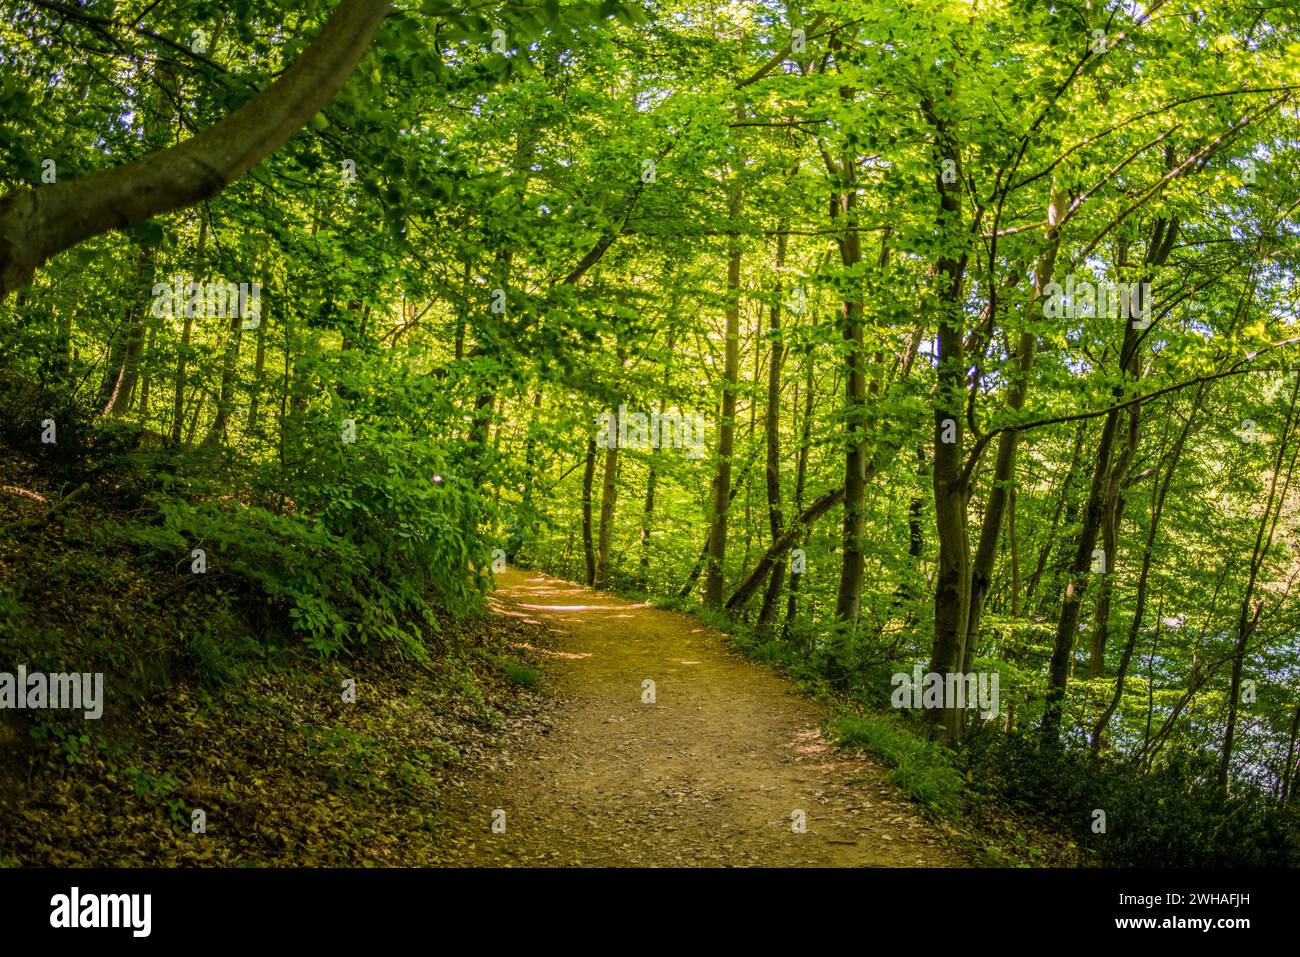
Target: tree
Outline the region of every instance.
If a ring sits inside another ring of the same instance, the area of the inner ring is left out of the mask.
[[[96,235],[137,225],[164,213],[182,209],[213,196],[282,145],[323,108],[348,79],[388,15],[390,0],[340,0],[338,7],[303,55],[273,84],[223,120],[182,143],[154,153],[140,161],[34,189],[18,190],[0,198],[0,301],[30,280],[34,272],[54,255]]]

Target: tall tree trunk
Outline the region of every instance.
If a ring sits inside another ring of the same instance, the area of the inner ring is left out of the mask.
[[[141,364],[141,376],[140,399],[138,407],[139,418],[142,423],[147,422],[149,415],[150,396],[152,385],[152,362],[156,349],[157,330],[155,324],[150,322]]]
[[[919,491],[910,498],[908,509],[908,555],[911,560],[910,575],[899,584],[894,603],[894,608],[913,602],[919,597],[918,580],[922,575],[921,564],[924,553],[924,536],[923,527],[924,501]],[[927,463],[924,444],[916,447],[918,482],[924,479],[927,471]],[[916,619],[913,611],[907,612],[914,625]]]
[[[652,456],[649,467],[643,507],[639,546],[638,589],[649,590],[650,555],[651,536],[653,524],[657,476],[656,461]],[[661,400],[660,407],[661,415],[665,406]]]
[[[1061,722],[1073,649],[1077,633],[1083,597],[1093,560],[1093,553],[1103,518],[1109,477],[1123,412],[1116,408],[1106,415],[1096,455],[1090,492],[1065,589],[1049,667],[1047,696],[1041,727],[1044,742],[1053,747],[1059,744]],[[1112,394],[1117,403],[1124,399],[1139,377],[1138,349],[1145,336],[1129,316],[1125,316],[1119,366],[1126,382],[1115,387]],[[1167,258],[1178,230],[1177,221],[1157,218],[1147,247],[1146,262],[1148,269],[1162,265]],[[1143,300],[1139,313],[1151,306]],[[1144,276],[1142,286],[1149,280]]]
[[[1105,490],[1121,414],[1115,409],[1106,416],[1096,456],[1089,499],[1084,515],[1083,526],[1077,538],[1073,560],[1065,590],[1049,668],[1047,700],[1041,726],[1044,739],[1050,744],[1058,744],[1063,704],[1081,608],[1083,594],[1093,561],[1093,552],[1103,517]],[[1137,340],[1130,324],[1126,323],[1125,352],[1135,349]]]
[[[181,445],[184,422],[185,396],[187,388],[187,364],[189,359],[193,326],[193,317],[188,309],[184,309],[182,335],[178,353],[177,364],[173,385],[173,404],[171,441],[174,446]],[[207,208],[199,208],[199,232],[195,260],[195,268],[199,276],[204,275],[208,226]]]
[[[259,429],[258,422],[260,407],[260,402],[265,372],[267,316],[264,315],[258,325],[257,330],[253,381],[250,388],[250,401],[246,427],[249,434],[258,434]]]
[[[1105,491],[1101,527],[1102,551],[1105,573],[1101,576],[1094,613],[1089,666],[1090,678],[1100,678],[1104,672],[1106,646],[1108,642],[1111,602],[1115,579],[1114,570],[1117,562],[1119,534],[1126,505],[1125,490],[1131,464],[1139,443],[1139,413],[1136,407],[1129,410],[1126,438],[1116,464],[1111,468]],[[1076,656],[1071,652],[1071,663]]]
[[[1013,489],[1020,432],[1012,430],[1001,433],[998,442],[994,472],[982,522],[979,540],[971,567],[969,610],[962,670],[970,673],[978,649],[981,617],[992,579],[1007,501]],[[1006,406],[1011,413],[1018,413],[1024,408],[1029,386],[1029,378],[1036,354],[1037,338],[1031,330],[1030,315],[1041,300],[1043,290],[1052,278],[1060,242],[1059,226],[1065,213],[1068,194],[1059,187],[1053,194],[1048,210],[1048,231],[1035,269],[1034,282],[1026,308],[1024,328],[1019,338],[1016,357],[1016,371],[1007,389]],[[996,316],[990,316],[990,322],[996,322]]]
[[[1017,499],[1016,490],[1013,486],[1009,493],[1007,517],[1007,527],[1012,575],[1012,580],[1010,600],[1010,610],[1012,617],[1019,617],[1019,598],[1021,582],[1019,558],[1019,542],[1016,525],[1017,511]]]
[[[836,610],[837,620],[856,627],[862,596],[865,555],[866,423],[866,382],[863,316],[863,302],[859,295],[844,301],[841,311],[842,335],[847,347],[847,369],[845,399],[845,492],[843,522],[841,571]],[[843,233],[838,239],[842,263],[846,270],[854,270],[862,260],[861,238],[858,229],[857,198],[854,167],[857,158],[850,153],[842,159],[838,172],[842,181],[838,184],[839,191],[832,199],[832,217],[844,216]]]
[[[754,435],[757,419],[757,410],[759,406],[759,389],[762,367],[761,330],[761,308],[755,311],[753,330],[751,340],[754,344],[754,368],[750,383],[748,433]],[[753,540],[753,484],[746,487],[744,515],[742,525],[744,532],[744,542],[741,561],[741,568],[748,567]]]
[[[1154,548],[1165,501],[1180,460],[1186,442],[1201,406],[1206,387],[1202,382],[1193,400],[1191,410],[1170,452],[1168,466],[1153,495],[1152,508],[1135,595],[1135,608],[1127,639],[1116,673],[1116,684],[1109,703],[1093,726],[1089,749],[1095,754],[1099,753],[1107,726],[1121,703],[1128,669],[1140,635],[1146,608],[1150,574],[1155,552]]]
[[[151,324],[150,304],[135,292],[129,298],[126,314],[125,329],[121,342],[120,363],[112,389],[104,408],[105,414],[114,417],[121,417],[129,411],[136,393],[146,335]],[[137,255],[136,280],[135,289],[151,288],[153,284],[154,256],[152,249],[140,246]]]
[[[649,589],[650,560],[656,489],[658,478],[658,456],[653,442],[649,460],[639,542],[639,566],[637,576],[637,587],[644,592]],[[676,326],[670,325],[667,340],[666,354],[658,410],[661,420],[666,408],[666,396],[669,392],[672,362],[677,338]],[[669,313],[669,323],[676,322],[679,299],[676,292]],[[678,289],[677,281],[680,277],[680,271],[674,278],[674,289]]]
[[[800,438],[793,506],[795,514],[801,514],[805,492],[812,417],[815,402],[814,393],[814,373],[815,365],[813,351],[810,347],[804,358],[804,408],[799,430]],[[792,627],[797,619],[798,605],[798,590],[803,574],[791,564],[788,599],[782,631],[783,640],[789,640]],[[811,325],[816,326],[815,316]]]
[[[741,205],[740,171],[744,164],[739,164],[733,172],[733,182],[729,189],[730,243],[727,278],[728,299],[725,315],[724,379],[722,393],[718,458],[712,485],[712,513],[705,574],[704,602],[707,607],[722,607],[725,585],[725,564],[728,515],[731,498],[731,468],[734,449],[736,392],[739,372],[739,344],[741,249],[740,238],[737,231]]]
[[[97,396],[97,404],[106,414],[112,409],[115,402],[123,374],[127,345],[133,322],[133,306],[129,304],[123,314],[122,321],[114,331],[110,339],[108,353]]]
[[[647,590],[649,586],[650,556],[655,504],[656,489],[658,477],[658,458],[652,448],[649,462],[639,542],[639,554],[638,589]],[[658,411],[661,419],[666,408],[666,400],[662,397],[658,404]],[[666,393],[668,385],[668,371],[665,367],[664,388]],[[668,352],[671,356],[674,339],[670,336]]]
[[[593,546],[592,509],[592,491],[594,480],[597,444],[594,437],[589,439],[587,444],[581,502],[582,514],[582,530],[585,561],[585,572],[584,585],[593,586],[596,578],[596,560]]]
[[[243,318],[240,314],[241,310],[233,308],[228,327],[228,337],[222,361],[215,417],[203,444],[207,446],[222,444],[227,440],[227,428],[234,401],[234,387],[242,335]]]
[[[934,420],[934,452],[933,485],[938,545],[933,646],[929,672],[946,676],[962,668],[969,613],[970,584],[966,510],[968,494],[963,477],[963,414],[967,373],[964,356],[964,326],[962,308],[962,289],[967,254],[964,245],[957,251],[958,237],[963,236],[960,193],[962,177],[958,146],[946,120],[937,116],[931,103],[922,105],[935,131],[934,166],[940,209],[938,232],[944,247],[936,263],[939,306],[937,338],[938,356]],[[948,744],[955,744],[961,736],[964,711],[946,698],[943,707],[926,711],[926,718]],[[945,182],[941,171],[945,162],[955,164],[955,182]]]
[[[619,449],[616,435],[614,440],[606,450],[602,485],[597,560],[593,584],[598,589],[608,589],[610,572],[610,552],[615,514],[617,473],[619,461]]]
[[[770,533],[773,543],[781,536],[783,523],[780,471],[780,410],[781,370],[784,354],[781,326],[781,299],[784,294],[783,274],[787,237],[784,228],[778,230],[775,267],[776,279],[772,303],[769,309],[768,333],[770,341],[766,407],[764,424],[766,453],[765,474]],[[785,561],[778,561],[773,567],[758,619],[759,628],[769,628],[775,618],[777,606],[784,581]]]

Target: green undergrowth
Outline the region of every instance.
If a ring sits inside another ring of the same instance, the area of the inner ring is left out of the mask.
[[[53,390],[21,393],[0,388],[0,524],[9,533],[0,537],[0,661],[45,670],[101,671],[112,676],[119,702],[183,679],[214,689],[243,679],[250,668],[299,657],[318,660],[362,654],[422,662],[445,651],[444,625],[481,611],[487,578],[470,570],[487,566],[488,541],[475,532],[488,512],[473,483],[451,481],[446,451],[393,431],[366,433],[367,442],[343,443],[326,412],[296,422],[284,453],[268,448],[238,454],[210,445],[173,450],[151,432],[101,417]],[[42,443],[38,423],[48,406],[59,413],[57,443]]]
[[[483,600],[488,548],[476,531],[485,506],[469,483],[455,481],[444,450],[390,432],[345,446],[327,415],[298,422],[285,466],[274,454],[248,458],[215,449],[169,450],[148,433],[60,404],[58,443],[41,447],[28,420],[39,413],[7,403],[0,389],[0,509],[0,671],[103,672],[103,718],[87,722],[78,711],[3,711],[0,723],[0,862],[14,866],[325,865],[419,864],[436,841],[438,797],[447,781],[498,744],[509,715],[533,698],[540,674],[534,647],[546,644],[543,630],[487,615]],[[206,832],[192,831],[196,809],[206,814]]]
[[[831,727],[835,738],[841,746],[866,748],[889,765],[888,779],[924,808],[946,817],[956,817],[962,808],[963,776],[955,764],[952,752],[922,737],[892,715],[874,714],[843,714],[832,720]]]
[[[540,682],[541,672],[537,669],[506,659],[502,659],[501,668],[509,679],[521,687],[531,690],[536,689]]]

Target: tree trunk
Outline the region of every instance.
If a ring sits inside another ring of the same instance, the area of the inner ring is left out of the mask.
[[[253,381],[250,390],[250,401],[246,429],[251,434],[258,434],[258,422],[260,401],[265,371],[265,340],[268,321],[265,315],[258,324],[257,331]]]
[[[1089,677],[1093,679],[1104,677],[1105,669],[1105,652],[1108,641],[1111,610],[1111,601],[1115,582],[1114,565],[1117,555],[1119,531],[1125,506],[1125,502],[1112,480],[1112,490],[1107,499],[1101,528],[1102,552],[1106,565],[1106,574],[1101,577],[1093,618],[1093,624],[1089,652]]]
[[[182,431],[184,424],[185,395],[187,387],[187,363],[189,358],[193,325],[193,317],[187,308],[184,312],[182,333],[173,385],[173,411],[171,441],[174,446],[179,446],[182,440]],[[207,210],[200,210],[200,222],[195,261],[195,267],[198,275],[204,275],[208,224],[208,218],[204,214]]]
[[[1099,584],[1090,645],[1090,677],[1099,678],[1104,672],[1105,650],[1108,639],[1111,599],[1115,578],[1114,570],[1117,562],[1119,533],[1126,505],[1125,486],[1131,463],[1139,443],[1139,408],[1128,409],[1128,428],[1122,450],[1115,465],[1111,468],[1104,495],[1101,531],[1104,571]],[[1072,650],[1071,663],[1076,659]]]
[[[1000,433],[995,466],[976,551],[971,567],[969,610],[962,670],[970,673],[979,643],[979,628],[985,600],[991,585],[1007,500],[1013,489],[1020,431],[1013,430]],[[1024,408],[1029,386],[1029,376],[1036,356],[1037,338],[1029,329],[1030,315],[1041,300],[1042,291],[1051,280],[1059,247],[1060,238],[1058,229],[1068,198],[1065,191],[1059,189],[1054,192],[1048,211],[1048,232],[1035,270],[1034,285],[1026,306],[1025,329],[1019,337],[1016,359],[1016,372],[1007,390],[1006,407],[1010,411],[1017,414]]]
[[[128,306],[123,315],[122,321],[110,338],[108,353],[97,396],[97,404],[106,415],[113,408],[122,378],[128,341],[133,322],[132,306]]]
[[[739,343],[741,248],[739,236],[735,232],[741,208],[741,191],[738,178],[730,186],[729,212],[731,220],[731,235],[727,279],[728,303],[725,312],[726,335],[718,458],[712,486],[712,513],[705,573],[704,604],[715,608],[722,607],[725,583],[725,562],[728,513],[731,497],[731,461],[734,450],[736,393],[739,371]],[[732,176],[739,177],[739,167]]]
[[[648,474],[643,508],[640,538],[640,546],[638,580],[638,587],[642,590],[649,590],[650,547],[653,522],[657,476],[655,461],[652,456]],[[665,404],[660,401],[660,409],[661,415]]]
[[[1064,592],[1049,670],[1046,704],[1040,728],[1044,742],[1050,746],[1059,745],[1061,721],[1073,648],[1076,638],[1083,597],[1098,535],[1104,515],[1105,500],[1122,410],[1113,409],[1106,415],[1096,456],[1089,497]],[[1129,316],[1125,316],[1119,366],[1126,382],[1114,388],[1112,395],[1118,404],[1139,378],[1138,347],[1145,337]],[[1151,268],[1162,265],[1166,260],[1178,230],[1177,221],[1157,218],[1147,250],[1146,265]],[[1138,414],[1135,408],[1129,415]]]
[[[585,574],[584,583],[589,586],[594,585],[596,577],[596,562],[593,544],[592,513],[592,492],[594,477],[597,445],[594,437],[588,440],[585,463],[582,493],[582,530],[585,561]]]
[[[143,423],[148,420],[149,414],[150,397],[152,385],[152,360],[155,354],[157,333],[156,326],[150,322],[145,344],[145,348],[141,364],[141,377],[140,398],[138,408],[139,419]]]
[[[784,294],[783,277],[787,237],[783,227],[778,233],[775,265],[776,279],[772,303],[769,310],[768,332],[770,340],[767,391],[764,426],[766,455],[765,474],[770,533],[773,543],[781,536],[783,523],[780,471],[780,408],[781,370],[784,354],[781,327],[781,298]],[[774,620],[784,580],[785,561],[778,561],[773,567],[758,619],[759,628],[769,628]]]
[[[1154,548],[1164,504],[1187,439],[1190,434],[1205,392],[1205,383],[1198,388],[1186,421],[1170,452],[1168,467],[1153,495],[1152,510],[1135,595],[1135,608],[1127,639],[1116,673],[1116,685],[1109,703],[1094,725],[1091,733],[1090,750],[1095,754],[1099,753],[1106,728],[1121,702],[1128,669],[1139,637],[1145,614],[1150,574],[1154,556]]]
[[[129,296],[125,319],[125,330],[114,351],[120,358],[112,388],[104,407],[104,414],[114,417],[121,417],[129,411],[135,398],[146,337],[150,325],[150,304],[136,292]],[[137,251],[136,289],[152,288],[154,271],[154,253],[149,247],[140,247]]]
[[[637,584],[642,591],[649,589],[650,556],[656,492],[658,476],[658,460],[653,449],[650,455],[643,509],[639,545],[639,566]],[[661,398],[658,404],[658,411],[661,418],[666,408],[666,400]],[[668,389],[668,371],[666,367],[664,379],[664,392]],[[672,355],[674,340],[670,335],[668,350]]]
[[[938,357],[935,401],[933,486],[938,544],[933,647],[929,671],[944,676],[963,667],[970,598],[969,551],[966,510],[968,493],[963,477],[963,414],[967,373],[965,363],[962,293],[966,251],[956,252],[955,247],[940,254],[936,264],[940,310],[937,333]],[[936,116],[929,103],[923,105],[936,134],[934,159],[935,181],[940,203],[938,232],[944,245],[954,245],[961,232],[961,176],[959,149],[946,121]],[[946,699],[942,708],[926,710],[926,718],[948,744],[955,744],[960,739],[964,712]],[[944,161],[956,163],[956,182],[946,183],[941,171]]]
[[[1045,741],[1053,745],[1059,742],[1061,716],[1084,590],[1093,560],[1093,553],[1103,516],[1105,487],[1113,453],[1120,414],[1116,409],[1106,415],[1095,461],[1091,489],[1082,528],[1076,542],[1075,552],[1064,594],[1049,667],[1047,700],[1041,726]],[[1126,322],[1125,352],[1137,345],[1131,324]]]
[[[866,439],[865,424],[866,384],[862,298],[854,297],[844,302],[841,310],[843,338],[847,347],[847,372],[845,390],[845,491],[843,521],[841,571],[836,610],[837,619],[855,627],[859,616],[863,585],[865,540]],[[857,195],[854,183],[854,158],[847,155],[841,163],[839,172],[843,179],[840,192],[832,199],[832,216],[844,215],[844,234],[839,240],[842,263],[846,270],[852,270],[861,262],[862,254],[857,215]]]
[[[615,514],[617,469],[619,460],[619,451],[616,435],[614,440],[606,450],[602,486],[597,561],[593,584],[598,589],[608,589],[610,570],[610,552]]]
[[[229,337],[223,356],[215,417],[203,444],[207,446],[225,443],[227,436],[227,427],[234,400],[234,384],[241,341],[243,320],[239,309],[233,309],[228,328]]]
[[[814,373],[815,365],[813,352],[810,347],[805,357],[804,408],[799,432],[800,438],[793,506],[796,514],[801,514],[806,483],[812,416],[814,405]],[[791,564],[788,599],[782,633],[783,640],[789,640],[792,627],[797,618],[798,604],[798,590],[803,574]],[[815,317],[811,325],[817,326]]]

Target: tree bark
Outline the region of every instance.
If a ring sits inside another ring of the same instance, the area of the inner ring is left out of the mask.
[[[239,353],[242,340],[242,330],[243,320],[240,309],[234,309],[228,325],[229,337],[223,355],[219,387],[217,393],[217,406],[213,422],[203,444],[207,446],[220,444],[226,441],[228,424],[234,401],[234,384]]]
[[[922,105],[935,131],[934,166],[940,209],[937,230],[945,247],[936,261],[939,300],[937,376],[935,397],[933,489],[939,550],[936,577],[933,645],[929,671],[944,676],[962,668],[969,612],[970,584],[966,510],[968,494],[963,475],[963,414],[967,373],[965,363],[962,293],[967,250],[955,250],[961,231],[961,166],[958,146],[946,120],[938,116],[930,103]],[[947,699],[943,707],[927,710],[926,718],[948,744],[955,744],[960,738],[964,712]],[[955,182],[945,183],[941,170],[945,161],[956,165]]]
[[[258,434],[258,427],[259,409],[265,373],[265,364],[266,344],[265,339],[269,316],[263,316],[257,327],[256,345],[254,362],[253,379],[250,389],[250,397],[246,428],[250,434]]]
[[[190,355],[193,319],[187,308],[184,312],[182,332],[173,384],[173,400],[171,442],[175,446],[179,446],[183,438],[185,399],[187,384],[187,364]],[[195,262],[199,275],[203,274],[208,226],[208,220],[201,209],[199,232]]]
[[[854,297],[844,303],[842,309],[842,334],[848,350],[845,401],[846,431],[845,482],[841,571],[836,610],[837,619],[855,626],[859,616],[863,586],[865,539],[866,442],[865,427],[866,381],[862,298]],[[862,255],[856,208],[857,197],[853,182],[851,159],[846,157],[841,171],[845,178],[844,191],[836,197],[836,208],[845,216],[845,232],[840,241],[841,261],[846,269],[852,269],[860,263]]]
[[[797,465],[793,506],[796,514],[801,513],[805,491],[812,416],[814,405],[814,368],[813,353],[810,347],[804,359],[805,372],[803,416],[800,425],[799,453]],[[804,573],[796,572],[791,562],[788,598],[782,633],[783,640],[789,640],[792,627],[797,618],[798,604],[798,589]],[[816,326],[815,316],[811,325]]]
[[[652,456],[649,466],[642,515],[639,562],[638,587],[643,590],[647,590],[649,586],[650,554],[651,535],[653,522],[657,476],[655,460]],[[664,404],[661,400],[660,407],[661,415],[664,408]]]

